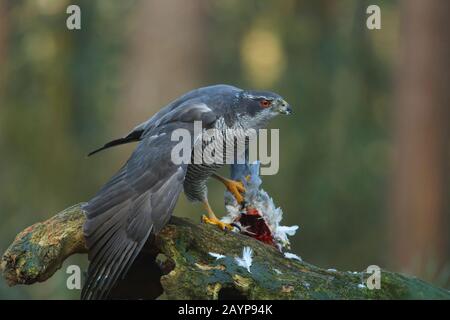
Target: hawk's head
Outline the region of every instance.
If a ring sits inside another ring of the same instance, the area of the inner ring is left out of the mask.
[[[266,122],[280,114],[288,115],[292,113],[291,107],[282,97],[275,93],[267,91],[260,91],[246,90],[241,92],[238,98],[239,99],[238,106],[238,113],[252,122],[250,127],[259,127],[265,125]]]

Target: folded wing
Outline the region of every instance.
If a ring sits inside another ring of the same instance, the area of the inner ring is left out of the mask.
[[[196,139],[193,135],[193,120],[204,120],[206,126],[215,120],[214,114],[205,105],[191,104],[186,106],[183,112],[179,111],[171,117],[167,117],[156,126],[148,130],[128,161],[110,181],[84,206],[87,216],[87,220],[84,226],[84,232],[90,263],[88,271],[88,277],[82,292],[82,299],[102,299],[107,297],[110,291],[120,277],[124,277],[152,231],[157,232],[168,222],[182,188],[187,166],[187,164],[174,164],[171,160],[171,150],[179,141],[170,141],[173,130],[182,128],[191,131],[192,140]]]

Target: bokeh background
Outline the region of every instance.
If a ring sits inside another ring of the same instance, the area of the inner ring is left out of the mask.
[[[448,1],[414,1],[248,0],[204,1],[112,0],[80,1],[58,0],[0,0],[0,252],[4,252],[19,231],[35,222],[44,220],[66,207],[89,199],[129,156],[134,146],[120,147],[87,159],[87,153],[110,139],[121,136],[179,95],[191,89],[217,83],[226,83],[245,88],[266,89],[280,93],[294,107],[294,116],[273,121],[272,128],[280,128],[280,170],[277,175],[265,177],[263,186],[284,209],[286,225],[299,224],[301,229],[292,240],[292,251],[318,266],[343,270],[364,270],[371,264],[415,275],[446,288],[450,288],[449,245],[449,112],[449,42],[443,33],[448,29]],[[0,299],[77,299],[80,292],[67,290],[65,268],[69,264],[87,265],[85,255],[70,258],[56,275],[45,283],[11,288],[0,278]],[[81,6],[81,30],[71,31],[66,28],[66,8],[70,3]],[[200,220],[201,206],[188,203],[182,195],[174,214]],[[372,3],[381,7],[382,30],[368,30],[366,9]],[[211,201],[217,212],[223,211],[223,186],[211,181]]]

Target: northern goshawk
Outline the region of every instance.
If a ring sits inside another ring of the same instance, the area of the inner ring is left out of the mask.
[[[101,189],[84,207],[87,219],[84,225],[84,231],[90,264],[88,270],[88,277],[82,292],[82,299],[105,299],[119,278],[124,277],[130,267],[151,233],[157,233],[169,220],[180,193],[183,189],[189,200],[203,202],[208,216],[203,216],[203,222],[215,224],[224,229],[232,228],[216,217],[208,203],[206,181],[212,176],[224,183],[227,188],[240,203],[244,190],[242,183],[220,176],[215,172],[223,163],[186,163],[176,164],[171,158],[172,150],[178,142],[171,139],[172,132],[177,129],[185,129],[192,134],[192,147],[198,142],[198,137],[194,136],[194,121],[201,121],[204,130],[213,129],[224,132],[228,129],[256,129],[264,128],[270,119],[280,114],[291,114],[290,106],[278,95],[273,92],[244,90],[228,85],[216,85],[193,90],[183,95],[163,108],[147,121],[137,126],[125,137],[109,142],[89,155],[110,147],[135,141],[140,141],[128,161]]]

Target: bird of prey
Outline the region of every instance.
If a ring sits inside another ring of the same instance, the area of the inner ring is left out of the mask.
[[[265,127],[269,120],[280,114],[291,114],[291,108],[283,98],[275,93],[264,91],[243,90],[230,85],[214,85],[190,91],[167,105],[145,122],[137,126],[125,137],[109,142],[89,155],[111,147],[135,141],[140,141],[127,162],[100,190],[83,208],[88,216],[83,228],[88,250],[89,267],[87,279],[81,294],[82,299],[106,299],[118,279],[124,277],[151,233],[158,233],[168,221],[182,189],[189,200],[202,202],[207,214],[202,217],[204,222],[214,224],[223,229],[233,228],[217,219],[208,202],[206,182],[210,176],[224,183],[227,189],[235,195],[238,201],[242,201],[243,184],[221,176],[214,172],[224,164],[216,163],[187,163],[175,164],[171,159],[171,151],[178,141],[172,141],[171,134],[174,130],[181,128],[190,131],[194,147],[198,137],[194,137],[194,121],[202,121],[203,130],[214,129],[221,131],[234,128],[247,129],[259,129]]]

